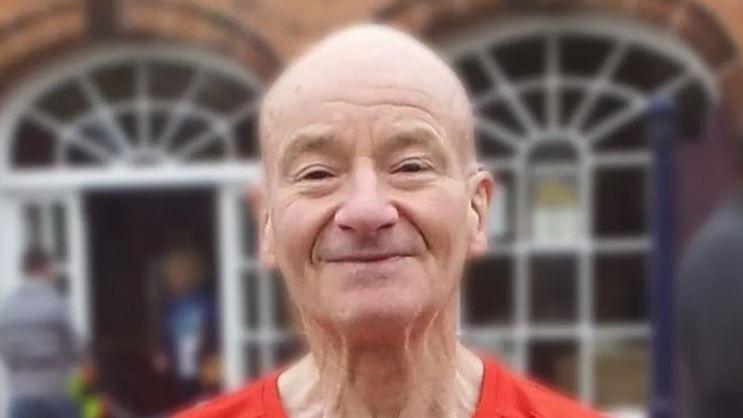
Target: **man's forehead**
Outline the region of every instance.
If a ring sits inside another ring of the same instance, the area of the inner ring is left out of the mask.
[[[328,110],[335,103],[369,108],[386,105],[397,106],[399,112],[411,114],[399,108],[410,108],[428,114],[430,121],[441,124],[446,131],[461,130],[453,136],[467,136],[472,127],[471,109],[463,86],[451,70],[435,53],[415,39],[393,29],[372,25],[363,25],[345,30],[322,41],[288,68],[266,95],[261,114],[261,143],[265,157],[271,158],[271,149],[288,137],[305,122],[313,123],[318,115],[327,120],[342,117]],[[393,110],[379,108],[380,116],[390,114]]]
[[[278,157],[290,159],[296,156],[296,153],[309,150],[326,148],[332,146],[336,146],[349,138],[343,138],[346,132],[340,131],[331,124],[320,123],[307,125],[293,131],[289,137],[278,146]],[[421,120],[411,119],[400,119],[383,126],[384,128],[370,132],[380,146],[390,146],[393,142],[399,145],[429,142],[436,143],[440,146],[445,146],[445,135],[434,126]]]

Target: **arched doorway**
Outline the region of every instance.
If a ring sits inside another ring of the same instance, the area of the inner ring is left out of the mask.
[[[242,251],[243,232],[250,233],[243,205],[248,186],[258,180],[257,147],[254,132],[261,83],[240,65],[202,50],[168,46],[117,45],[88,51],[48,66],[9,95],[0,124],[0,206],[2,227],[8,238],[0,249],[4,260],[18,260],[25,247],[40,243],[54,255],[56,280],[69,299],[72,317],[77,330],[113,370],[118,359],[127,358],[128,377],[121,370],[115,371],[116,387],[125,393],[135,412],[146,413],[156,407],[148,383],[146,365],[137,373],[136,358],[152,348],[157,317],[153,311],[157,258],[174,235],[185,236],[202,251],[208,277],[219,296],[220,328],[225,386],[235,386],[243,380],[241,302],[238,298],[243,266],[254,265],[252,253]],[[21,278],[17,263],[3,263],[2,294],[10,290]]]

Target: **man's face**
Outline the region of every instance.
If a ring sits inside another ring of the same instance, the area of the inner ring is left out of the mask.
[[[402,83],[393,86],[377,80],[322,88],[285,103],[273,124],[272,139],[263,148],[266,176],[266,215],[262,226],[264,259],[273,260],[282,271],[292,298],[304,315],[324,326],[349,330],[358,336],[374,338],[380,333],[397,331],[452,304],[466,258],[484,248],[484,220],[492,183],[485,173],[472,171],[475,167],[464,158],[466,141],[454,137],[446,125],[441,110],[446,108],[436,96]]]

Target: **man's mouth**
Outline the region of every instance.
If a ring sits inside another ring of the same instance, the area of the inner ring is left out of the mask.
[[[336,257],[330,257],[325,260],[326,262],[335,263],[370,263],[388,261],[405,257],[409,257],[413,254],[401,253],[394,252],[396,253],[383,253],[361,254],[353,254]]]

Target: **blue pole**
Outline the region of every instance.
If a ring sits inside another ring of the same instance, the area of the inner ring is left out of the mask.
[[[675,105],[670,98],[661,97],[654,100],[650,109],[647,136],[653,148],[653,156],[651,200],[651,227],[653,246],[653,253],[650,264],[648,293],[652,331],[652,374],[650,416],[654,418],[673,418],[673,372],[674,356],[672,330],[674,261],[674,234],[675,208],[673,148],[677,138]]]

